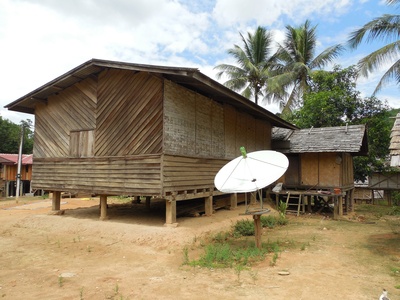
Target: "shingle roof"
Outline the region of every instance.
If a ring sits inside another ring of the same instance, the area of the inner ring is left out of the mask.
[[[347,126],[333,127],[314,128],[294,130],[281,128],[273,128],[272,139],[272,147],[276,150],[285,153],[307,153],[330,152],[343,152],[361,155],[366,155],[368,151],[366,129],[365,125],[351,125]]]
[[[7,164],[17,164],[18,162],[18,154],[6,154],[0,153],[0,163]],[[24,154],[22,156],[22,165],[31,165],[33,161],[33,155],[31,154],[28,155]]]

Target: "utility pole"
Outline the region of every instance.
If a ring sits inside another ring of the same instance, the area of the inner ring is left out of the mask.
[[[26,126],[25,122],[22,122],[21,125],[21,133],[19,151],[18,158],[18,162],[16,180],[16,203],[18,203],[20,193],[21,177],[22,156],[22,155],[24,139],[25,126]]]

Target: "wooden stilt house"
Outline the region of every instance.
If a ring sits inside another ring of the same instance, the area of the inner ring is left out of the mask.
[[[34,149],[34,160],[32,185],[37,188],[54,191],[53,209],[59,209],[60,192],[83,192],[100,195],[101,216],[105,218],[107,195],[147,196],[166,200],[166,223],[176,223],[176,201],[205,198],[205,213],[212,214],[212,198],[219,193],[215,188],[213,182],[216,173],[226,162],[240,155],[239,146],[245,146],[248,151],[271,149],[271,131],[274,126],[292,129],[296,127],[192,68],[164,67],[92,59],[13,102],[7,105],[7,109],[35,114]]]
[[[291,192],[291,195],[296,195],[300,205],[303,200],[301,196],[330,197],[335,197],[335,191],[343,196],[345,200],[345,206],[347,210],[353,208],[354,185],[353,156],[367,155],[368,149],[366,129],[365,125],[353,125],[349,126],[314,128],[295,130],[279,128],[274,128],[273,135],[272,149],[286,154],[289,160],[289,167],[281,181],[286,190],[286,194]],[[324,205],[328,203],[324,199]]]
[[[18,154],[0,154],[0,196],[5,197],[9,197],[16,196],[16,187],[18,168]],[[32,155],[22,155],[21,166],[21,178],[20,193],[21,195],[31,193],[31,187],[32,165]]]

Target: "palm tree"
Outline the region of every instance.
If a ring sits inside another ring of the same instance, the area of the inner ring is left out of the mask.
[[[306,22],[298,27],[286,26],[286,36],[282,46],[280,43],[277,54],[280,63],[277,69],[280,74],[274,77],[269,87],[279,88],[290,91],[289,95],[282,111],[283,114],[291,111],[291,108],[300,102],[304,93],[309,86],[311,70],[318,68],[322,68],[339,55],[343,48],[341,45],[330,46],[317,56],[315,56],[317,41],[316,30],[317,26],[311,26],[310,20]]]
[[[258,105],[258,96],[264,97],[263,91],[270,76],[271,67],[274,58],[271,54],[272,38],[272,34],[264,28],[259,26],[256,30],[254,34],[248,33],[246,38],[240,33],[241,38],[244,45],[243,50],[239,45],[234,45],[234,48],[228,50],[228,54],[232,55],[236,60],[239,66],[237,66],[226,64],[220,64],[214,68],[220,71],[216,75],[219,80],[224,74],[229,79],[223,84],[234,91],[242,91],[242,95],[249,99],[254,96],[255,102]]]
[[[388,62],[395,61],[384,74],[378,83],[373,93],[374,96],[385,84],[394,79],[399,85],[400,81],[400,62],[399,58],[400,50],[400,42],[399,38],[400,34],[400,15],[389,14],[385,14],[380,17],[376,18],[369,22],[359,29],[351,33],[350,38],[348,42],[351,48],[357,48],[365,37],[365,41],[369,42],[380,39],[388,41],[393,40],[393,41],[363,58],[358,63],[359,73],[366,77],[385,63]],[[386,0],[387,5],[392,5],[400,3],[400,0]]]

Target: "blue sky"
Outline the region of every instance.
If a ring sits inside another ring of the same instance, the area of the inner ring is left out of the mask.
[[[11,112],[2,107],[91,58],[114,60],[136,63],[188,67],[197,67],[203,73],[215,80],[214,66],[223,63],[235,64],[232,58],[227,55],[227,50],[235,44],[241,45],[239,33],[245,34],[254,30],[258,25],[263,26],[272,31],[277,42],[282,42],[286,25],[296,26],[308,19],[317,26],[318,44],[317,54],[327,47],[340,43],[345,43],[350,33],[372,19],[386,13],[400,13],[393,6],[391,7],[378,0],[294,0],[289,1],[275,0],[125,0],[70,0],[66,1],[44,0],[0,0],[0,55],[2,72],[0,72],[2,87],[0,95],[0,115],[4,118],[16,123],[23,119],[33,119],[33,115]],[[344,67],[357,63],[359,59],[381,45],[378,44],[364,44],[355,51],[347,51],[334,62]],[[392,84],[377,95],[379,99],[388,101],[391,107],[400,108],[399,88]],[[364,96],[369,97],[383,71],[378,71],[368,78],[359,78],[358,88]],[[277,112],[277,106],[264,106],[273,112]]]

